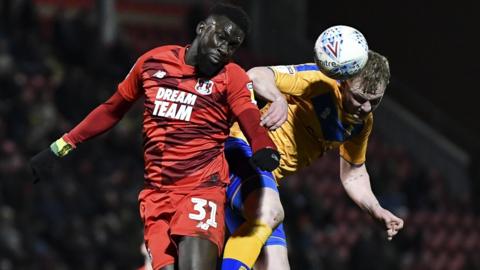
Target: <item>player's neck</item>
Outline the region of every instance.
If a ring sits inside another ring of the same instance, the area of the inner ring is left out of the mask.
[[[192,42],[194,43],[190,46],[188,46],[186,47],[185,58],[184,60],[186,64],[193,66],[195,66],[197,63],[196,64],[197,47],[195,42]]]

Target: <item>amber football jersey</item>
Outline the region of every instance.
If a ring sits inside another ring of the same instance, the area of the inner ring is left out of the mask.
[[[228,182],[228,168],[223,152],[223,144],[229,133],[229,129],[234,118],[245,110],[256,106],[252,103],[251,94],[251,83],[244,70],[234,63],[228,63],[214,78],[205,78],[199,77],[195,68],[185,63],[184,59],[187,48],[178,46],[161,46],[146,53],[139,58],[123,82],[119,83],[118,90],[125,99],[131,101],[143,96],[145,99],[144,103],[143,126],[145,168],[145,178],[153,185],[166,188],[171,187],[194,187],[219,181]]]
[[[294,173],[299,169],[309,165],[315,159],[330,149],[338,148],[342,157],[351,163],[358,164],[365,162],[368,139],[372,128],[373,118],[371,112],[361,124],[353,124],[345,120],[342,103],[342,97],[338,82],[320,73],[316,64],[307,64],[270,67],[275,76],[275,82],[278,88],[286,97],[288,104],[288,119],[278,130],[268,132],[281,154],[280,166],[274,172],[275,178],[279,180],[288,175]],[[233,126],[231,132],[231,136],[243,138],[238,126]],[[268,110],[268,105],[262,109]]]

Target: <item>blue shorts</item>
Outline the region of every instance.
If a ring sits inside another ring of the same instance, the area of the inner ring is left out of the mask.
[[[241,213],[243,203],[250,193],[259,188],[269,188],[274,190],[278,193],[277,183],[274,179],[273,174],[269,172],[263,171],[250,165],[249,160],[252,155],[251,147],[246,142],[241,139],[229,137],[225,144],[225,153],[229,165],[230,175],[230,183],[227,189],[227,206],[225,210],[225,216],[227,227],[230,232],[234,232],[245,220]],[[280,224],[272,233],[265,245],[281,245],[286,247],[287,244],[283,224]]]

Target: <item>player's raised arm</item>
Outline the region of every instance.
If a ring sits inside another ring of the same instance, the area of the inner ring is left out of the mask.
[[[252,81],[254,85],[254,90],[257,95],[266,100],[272,102],[278,99],[285,99],[285,98],[277,87],[275,83],[275,79],[273,71],[268,67],[263,66],[261,67],[255,67],[247,71],[249,77]]]
[[[276,146],[270,138],[267,131],[260,123],[260,112],[258,108],[254,103],[252,97],[252,84],[244,70],[237,66],[236,65],[234,72],[236,79],[230,83],[227,100],[229,103],[233,113],[237,119],[241,129],[251,146],[254,153],[251,160],[253,164],[264,170],[272,171],[279,166],[280,156],[276,148]]]
[[[287,119],[288,105],[284,95],[280,92],[275,83],[275,79],[273,71],[267,67],[256,67],[249,70],[247,73],[253,83],[255,93],[262,98],[272,103],[271,104],[267,111],[261,116],[261,125],[273,130],[274,130],[281,126]]]
[[[396,216],[386,209],[381,206],[374,194],[371,188],[370,179],[369,175],[364,164],[358,165],[353,164],[340,157],[340,177],[344,188],[349,196],[360,208],[368,213],[386,228],[388,240],[391,240],[403,227],[403,220]]]
[[[118,89],[107,101],[101,104],[92,111],[76,126],[70,131],[55,141],[48,147],[31,158],[30,164],[34,177],[35,183],[43,179],[48,179],[53,177],[54,168],[59,159],[67,154],[75,148],[78,144],[95,137],[109,130],[119,122],[135,101],[140,95],[140,90],[138,77],[141,63],[144,59],[140,58],[126,77],[124,81],[119,84]]]
[[[37,182],[43,179],[51,178],[53,174],[54,163],[56,163],[58,159],[66,155],[75,148],[77,144],[97,136],[112,128],[123,116],[134,102],[125,100],[117,91],[109,100],[108,100],[97,107],[91,112],[76,126],[70,131],[54,142],[46,149],[31,158],[30,164],[34,175],[34,181]]]

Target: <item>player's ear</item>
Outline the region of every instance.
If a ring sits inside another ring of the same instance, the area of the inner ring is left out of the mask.
[[[340,86],[341,87],[339,87],[342,92],[346,90],[345,89],[349,88],[349,83],[351,83],[347,80],[343,80],[339,82]]]
[[[204,21],[200,21],[197,25],[196,29],[196,33],[197,35],[201,35],[205,30],[206,26],[206,22]]]

